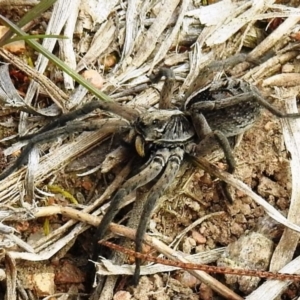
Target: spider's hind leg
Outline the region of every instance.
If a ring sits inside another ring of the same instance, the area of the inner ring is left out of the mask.
[[[193,145],[191,149],[186,150],[191,150],[192,154],[196,156],[203,156],[221,147],[224,153],[228,166],[228,171],[233,174],[236,164],[228,138],[224,135],[221,131],[217,130],[212,131],[206,119],[202,113],[198,110],[191,110],[191,115],[196,132],[200,141],[197,145]],[[222,181],[221,186],[223,192],[226,199],[232,202],[232,198],[226,183]]]
[[[259,91],[255,86],[251,85],[250,86],[250,91],[254,99],[262,106],[273,114],[279,118],[300,118],[300,113],[284,113],[264,99],[261,95]]]

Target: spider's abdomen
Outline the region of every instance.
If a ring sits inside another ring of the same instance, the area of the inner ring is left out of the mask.
[[[251,127],[257,119],[260,113],[261,106],[251,94],[249,84],[243,81],[230,79],[232,80],[228,80],[220,81],[219,86],[209,86],[191,96],[185,103],[185,110],[192,111],[195,113],[199,112],[203,115],[212,130],[218,130],[228,137],[237,135],[243,133]],[[234,97],[241,97],[239,101],[235,100]]]
[[[222,131],[224,135],[228,137],[237,135],[242,133],[248,130],[254,124],[258,117],[260,113],[260,106],[254,99],[250,99],[252,100],[246,102],[222,109],[219,110],[203,112],[203,114],[208,122],[212,130],[218,130]]]
[[[137,119],[134,125],[137,133],[143,138],[146,143],[149,142],[160,145],[164,146],[172,146],[174,143],[176,146],[185,144],[188,142],[194,137],[195,133],[194,129],[191,123],[184,114],[184,113],[178,110],[164,110],[160,110],[152,111],[148,112],[141,116]]]

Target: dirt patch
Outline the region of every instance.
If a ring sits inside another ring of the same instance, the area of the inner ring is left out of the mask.
[[[257,86],[261,93],[283,111],[278,100],[285,97],[295,98],[298,92],[298,44],[297,9],[293,15],[293,8],[270,1],[265,3],[244,3],[224,1],[206,6],[197,1],[103,1],[98,5],[75,2],[71,5],[59,0],[52,11],[40,17],[41,22],[30,24],[32,32],[45,33],[41,24],[47,24],[56,11],[65,13],[61,20],[52,20],[49,24],[62,22],[59,28],[66,28],[64,34],[75,39],[59,41],[58,50],[53,46],[48,49],[70,63],[77,73],[85,69],[97,70],[97,83],[114,101],[123,105],[117,114],[113,107],[107,110],[97,110],[88,115],[80,114],[81,120],[89,124],[96,120],[112,122],[124,115],[134,115],[134,109],[145,111],[159,102],[163,81],[153,84],[148,76],[162,67],[171,68],[175,74],[173,105],[182,109],[183,99],[212,81],[223,71],[229,76],[243,79]],[[37,162],[38,153],[33,151],[27,163],[0,182],[0,201],[3,212],[1,236],[3,247],[1,266],[5,271],[8,280],[2,282],[2,293],[15,298],[17,291],[30,299],[50,297],[59,292],[62,296],[77,295],[83,299],[216,299],[230,298],[226,287],[203,283],[185,270],[175,270],[150,272],[142,276],[138,286],[132,287],[126,263],[133,264],[134,257],[123,257],[106,248],[101,254],[120,265],[121,271],[115,266],[105,270],[105,276],[99,276],[99,284],[95,292],[91,287],[92,273],[88,260],[92,255],[95,229],[88,226],[96,226],[113,196],[120,188],[125,179],[139,173],[145,160],[137,155],[136,150],[143,150],[143,141],[135,140],[135,145],[130,145],[130,135],[125,138],[123,132],[129,120],[111,134],[103,129],[62,136],[40,146],[40,163]],[[266,211],[242,191],[230,187],[233,203],[225,199],[219,179],[195,166],[186,157],[175,180],[159,200],[159,205],[152,215],[147,232],[167,244],[180,255],[194,255],[221,248],[258,232],[272,242],[266,259],[256,255],[250,265],[237,262],[228,254],[227,264],[235,267],[267,269],[272,252],[282,234],[283,228],[267,222],[260,226]],[[265,109],[252,128],[246,131],[241,142],[233,149],[237,165],[234,175],[284,215],[288,215],[291,195],[295,186],[291,179],[290,158],[295,162],[296,156],[292,150],[286,151],[279,119]],[[36,92],[34,100],[18,101],[18,109],[30,108],[33,114],[15,114],[17,104],[5,99],[3,106],[13,108],[13,113],[1,112],[1,135],[4,139],[18,131],[22,134],[35,132],[61,111],[67,113],[91,100],[82,87],[75,87],[72,79],[52,65],[45,69],[34,70],[30,74],[9,55],[0,49],[0,57],[22,69],[26,77],[17,76],[15,71],[10,70],[17,93],[27,97],[27,87],[35,91],[34,81],[42,83],[43,93]],[[145,200],[148,186],[135,192],[124,197],[124,205],[114,222],[137,223],[141,214],[139,203]],[[254,292],[262,283],[257,280],[216,275],[216,279],[235,293],[232,297],[238,299]],[[19,156],[23,144],[4,141],[0,154],[0,168],[4,169]],[[221,151],[216,151],[206,158],[223,171],[228,167]],[[278,254],[291,260],[297,247],[297,237],[293,237],[294,245],[286,244],[292,253],[283,250]],[[290,300],[299,293],[296,283],[282,297]],[[246,246],[239,252],[260,251],[247,245],[254,242],[254,238],[237,247]],[[132,247],[132,243],[115,236],[114,241]],[[145,252],[155,256],[160,253],[146,245]],[[9,245],[15,228],[20,234]],[[76,26],[66,25],[66,20],[73,20],[77,20]],[[31,59],[36,60],[36,54],[29,54]],[[207,262],[215,264],[216,257]],[[105,167],[99,165],[106,158]]]

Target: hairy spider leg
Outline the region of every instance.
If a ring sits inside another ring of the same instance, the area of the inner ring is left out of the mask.
[[[170,156],[166,165],[165,169],[160,177],[150,190],[148,194],[148,198],[143,209],[139,224],[136,233],[136,240],[135,238],[136,246],[136,252],[142,252],[142,243],[147,227],[150,218],[157,201],[163,194],[173,181],[175,177],[179,170],[182,161],[184,156],[185,151],[182,148],[178,147],[170,151]],[[135,272],[133,277],[133,281],[136,286],[139,281],[141,261],[140,257],[135,259],[136,265]]]
[[[30,139],[36,135],[54,129],[54,128],[64,126],[66,123],[88,114],[97,109],[100,109],[112,112],[119,115],[125,119],[130,121],[135,119],[138,115],[137,111],[131,108],[126,107],[114,102],[105,102],[97,100],[93,100],[85,104],[80,108],[71,112],[62,115],[43,127],[39,131],[35,133],[22,136],[18,137],[20,141]]]
[[[260,59],[253,59],[250,54],[238,53],[233,56],[226,59],[218,60],[213,61],[202,69],[201,68],[201,72],[196,79],[189,87],[185,94],[187,98],[191,96],[195,92],[209,84],[213,79],[216,73],[222,71],[226,72],[231,68],[237,65],[237,64],[247,62],[252,65],[258,65],[263,62],[266,61],[267,57],[264,57]]]
[[[28,144],[23,148],[22,152],[13,165],[0,174],[0,180],[2,180],[8,176],[13,172],[22,166],[26,160],[32,148],[36,145],[44,142],[49,141],[56,139],[59,135],[68,135],[75,132],[92,131],[101,128],[109,133],[115,132],[118,130],[128,130],[128,122],[124,120],[118,119],[106,119],[104,120],[92,121],[88,122],[80,121],[70,123],[65,126],[60,128],[54,129],[48,132],[43,132],[32,136]]]
[[[212,130],[209,125],[206,119],[196,105],[193,105],[191,109],[191,116],[194,126],[196,132],[200,141],[197,145],[193,146],[192,154],[196,156],[203,156],[214,150],[216,147],[216,141],[223,151],[229,168],[228,172],[233,173],[236,165],[235,161],[230,144],[227,137],[221,131],[217,130]],[[221,181],[221,186],[226,198],[232,203],[232,199],[227,183]]]
[[[72,121],[77,118],[87,114],[99,108],[104,110],[109,111],[118,115],[129,121],[135,120],[138,116],[139,112],[132,108],[126,107],[114,102],[105,102],[97,100],[94,100],[88,103],[87,103],[80,108],[76,110],[66,114],[62,115],[55,120],[45,126],[35,133],[26,135],[18,138],[20,141],[25,140],[30,140],[23,150],[21,154],[12,166],[10,167],[1,174],[0,175],[0,180],[2,180],[20,167],[24,162],[28,156],[32,147],[36,144],[47,140],[48,136],[50,140],[61,134],[60,128],[52,134],[51,131],[56,127],[65,125],[68,122]],[[81,127],[77,125],[69,125],[63,127],[62,131],[66,129],[66,133],[72,133],[72,132],[88,130],[91,131],[93,127],[92,125],[90,130],[86,125],[82,125],[82,130]],[[48,131],[50,133],[47,135]]]
[[[165,79],[164,84],[160,93],[159,109],[167,109],[171,108],[171,100],[173,96],[175,84],[175,76],[173,70],[168,68],[161,68],[156,75],[150,75],[149,77],[152,83],[158,83],[160,79],[165,75]]]
[[[38,132],[18,137],[20,141],[30,139],[37,135],[47,131],[49,131],[57,127],[60,127],[65,125],[66,123],[75,119],[83,116],[93,111],[98,108],[99,108],[99,101],[94,100],[90,102],[85,104],[80,108],[71,112],[62,115],[56,118],[46,125],[39,130]]]
[[[258,90],[255,86],[251,85],[250,88],[252,95],[253,98],[262,106],[269,111],[274,115],[280,118],[300,118],[300,113],[283,113],[278,109],[271,104],[263,98]]]
[[[254,86],[248,83],[246,89],[245,85],[240,84],[240,88],[244,91],[243,93],[226,98],[220,100],[206,101],[199,101],[193,104],[192,105],[192,109],[197,109],[202,112],[216,110],[224,109],[236,106],[236,105],[244,102],[248,102],[252,100],[256,102],[276,116],[280,118],[300,118],[300,113],[284,113],[282,112],[267,101],[262,97],[258,89]],[[232,80],[233,82],[239,80]]]
[[[102,239],[105,235],[109,226],[113,219],[120,209],[123,199],[132,192],[138,188],[145,185],[151,181],[158,176],[164,167],[168,160],[170,153],[167,149],[159,149],[154,155],[150,163],[138,174],[134,176],[127,180],[117,192],[111,201],[111,203],[107,211],[103,217],[96,231],[94,244],[95,246],[93,256],[93,260],[97,260],[98,254],[98,241]]]

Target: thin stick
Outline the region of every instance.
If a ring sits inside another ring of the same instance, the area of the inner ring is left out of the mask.
[[[99,226],[100,218],[78,210],[67,207],[51,206],[48,207],[38,208],[34,215],[36,217],[40,217],[58,214],[61,214],[70,218],[84,222],[94,226]],[[231,290],[227,287],[208,274],[203,271],[190,270],[189,272],[194,276],[203,282],[208,285],[215,291],[227,299],[242,300],[243,298],[238,295]],[[162,242],[146,234],[143,240],[149,245],[170,258],[176,259],[177,261],[189,262],[177,252],[167,246]],[[114,233],[128,238],[134,241],[136,232],[134,229],[128,228],[124,226],[112,223],[110,225],[110,230]],[[17,255],[20,255],[19,251]]]
[[[153,262],[160,264],[191,270],[201,270],[210,273],[229,274],[241,276],[247,276],[265,278],[274,279],[284,281],[300,281],[300,275],[296,274],[278,273],[271,272],[267,271],[256,270],[246,269],[236,269],[228,267],[224,267],[205,265],[190,263],[186,263],[178,261],[174,261],[160,258],[138,252],[132,250],[116,244],[103,240],[98,243],[110,248],[121,252],[127,255],[131,255],[137,258]]]

